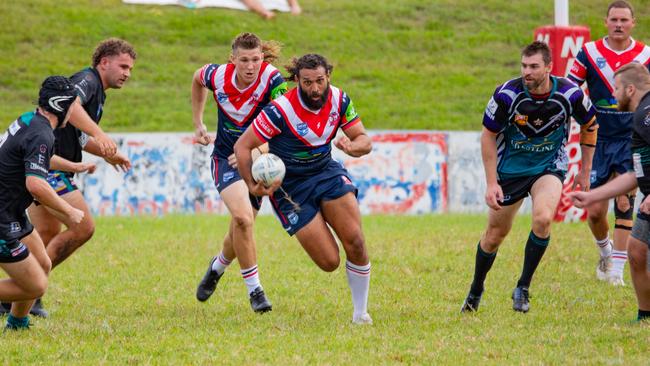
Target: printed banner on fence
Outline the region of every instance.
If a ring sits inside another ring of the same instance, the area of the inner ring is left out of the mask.
[[[190,133],[132,133],[111,135],[119,144],[121,151],[130,157],[133,167],[127,174],[116,172],[112,167],[98,158],[85,153],[85,160],[98,162],[95,174],[79,174],[76,179],[83,191],[94,215],[160,215],[170,213],[228,213],[214,186],[210,172],[210,154],[213,147],[194,144]],[[346,166],[359,190],[358,197],[362,213],[414,214],[445,211],[447,207],[447,149],[446,134],[437,132],[413,132],[369,131],[373,144],[373,153],[361,158],[352,158],[334,148],[333,157]],[[270,213],[270,208],[266,204],[260,213]]]

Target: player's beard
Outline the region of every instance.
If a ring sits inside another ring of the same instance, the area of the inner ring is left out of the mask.
[[[622,111],[630,111],[630,98],[625,95],[618,100],[617,101],[617,110]]]
[[[309,109],[313,110],[317,110],[321,108],[326,102],[328,98],[329,94],[330,87],[328,83],[324,91],[317,100],[312,98],[319,95],[315,93],[309,94],[302,90],[302,88],[299,88],[301,98],[303,102]]]

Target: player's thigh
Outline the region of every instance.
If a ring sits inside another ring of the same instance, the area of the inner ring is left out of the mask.
[[[43,205],[33,203],[28,208],[29,220],[44,240],[44,242],[49,242],[50,239],[61,231],[62,222]]]
[[[533,219],[536,217],[546,217],[550,215],[551,219],[555,212],[561,196],[562,190],[562,182],[559,177],[551,174],[547,174],[542,176],[533,183],[530,191],[532,202]]]
[[[30,253],[26,258],[18,262],[8,263],[0,263],[0,266],[17,285],[22,289],[26,291],[33,292],[37,295],[42,294],[45,290],[47,286],[47,277],[42,267],[35,257]]]
[[[239,181],[232,183],[220,192],[221,197],[233,218],[247,218],[251,220],[254,218],[254,210],[250,201],[248,188],[243,180],[239,180]]]
[[[21,242],[26,245],[30,252],[39,263],[45,272],[45,273],[49,273],[51,269],[51,261],[48,255],[43,242],[38,232],[36,230],[21,239]]]
[[[496,240],[504,237],[509,233],[516,215],[524,200],[522,199],[511,205],[503,206],[498,210],[489,209],[488,216],[488,225],[485,236],[489,239]]]
[[[337,235],[343,241],[349,241],[358,235],[362,235],[361,224],[361,216],[357,201],[353,193],[349,192],[338,198],[333,200],[323,200],[321,203],[321,212],[326,222],[330,225]]]
[[[321,213],[317,213],[315,217],[307,224],[294,234],[303,248],[315,263],[322,269],[326,271],[333,271],[338,267],[340,260],[338,247],[336,241],[328,227]]]

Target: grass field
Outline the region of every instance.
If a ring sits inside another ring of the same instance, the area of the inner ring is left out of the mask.
[[[314,52],[327,55],[334,65],[333,83],[349,93],[368,128],[379,129],[479,130],[485,105],[497,85],[519,74],[519,50],[532,39],[534,28],[553,23],[553,1],[457,0],[300,0],[305,14],[297,17],[282,13],[273,22],[264,21],[248,12],[211,8],[192,11],[181,7],[124,5],[120,0],[22,0],[0,2],[0,54],[0,126],[2,130],[21,113],[32,108],[40,82],[49,74],[71,74],[88,65],[93,48],[101,40],[110,36],[122,37],[133,43],[139,54],[132,78],[122,91],[110,90],[102,124],[107,131],[191,131],[190,83],[193,72],[207,62],[226,62],[230,40],[241,31],[252,31],[267,39],[275,39],[285,44],[281,65],[291,56]],[[608,0],[570,0],[570,23],[589,25],[594,39],[604,35],[604,18]],[[644,21],[650,14],[650,0],[634,0],[639,20],[634,34],[639,40],[650,41],[650,22]],[[214,104],[210,102],[205,121],[214,130]]]
[[[442,216],[365,216],[364,227],[373,266],[369,309],[375,322],[373,326],[354,326],[350,324],[352,306],[343,268],[331,274],[318,271],[294,239],[287,236],[272,216],[261,217],[256,228],[261,279],[274,306],[273,312],[258,316],[251,311],[237,263],[231,266],[207,304],[194,300],[195,287],[227,227],[227,218],[219,216],[171,216],[163,218],[101,218],[93,241],[52,273],[50,287],[44,301],[52,314],[48,320],[35,319],[31,332],[3,334],[2,364],[152,364],[197,365],[218,364],[331,365],[354,364],[571,364],[647,365],[648,326],[633,324],[637,308],[627,272],[625,288],[614,288],[596,281],[594,271],[598,254],[583,223],[554,225],[551,244],[531,287],[531,311],[525,315],[512,311],[510,296],[521,269],[524,241],[529,230],[530,217],[520,216],[505,243],[488,278],[480,311],[474,315],[462,315],[458,312],[471,280],[475,246],[486,219],[482,216],[446,215]]]

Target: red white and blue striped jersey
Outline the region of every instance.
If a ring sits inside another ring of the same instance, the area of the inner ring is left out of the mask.
[[[287,84],[277,69],[270,64],[263,62],[260,69],[258,77],[253,83],[243,90],[238,89],[235,82],[236,73],[234,64],[207,64],[201,69],[200,76],[202,85],[212,91],[218,107],[217,128],[217,134],[212,155],[218,158],[226,158],[232,154],[234,144],[241,135],[265,106],[272,100],[283,94],[287,91]]]
[[[269,142],[270,152],[281,158],[286,166],[287,177],[308,176],[318,173],[325,167],[331,159],[331,141],[336,135],[339,128],[345,130],[361,122],[352,102],[346,93],[330,84],[329,95],[327,101],[318,111],[313,111],[307,108],[301,99],[298,88],[294,88],[282,96],[267,105],[254,121],[252,127],[255,133],[262,142]]]
[[[572,80],[580,85],[586,81],[590,98],[597,110],[597,120],[599,125],[598,138],[613,138],[618,139],[622,138],[629,139],[631,135],[633,112],[621,112],[617,110],[617,102],[613,95],[614,89],[614,73],[622,66],[631,62],[638,62],[650,67],[650,48],[642,43],[634,40],[625,51],[615,51],[609,46],[606,37],[596,41],[586,43],[579,52],[568,76]]]

